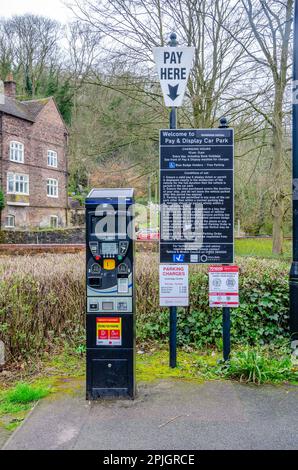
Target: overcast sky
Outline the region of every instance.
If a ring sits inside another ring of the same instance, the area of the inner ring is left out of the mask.
[[[55,0],[1,0],[0,12],[0,16],[7,17],[18,14],[31,13],[45,16],[53,18],[63,23],[72,18],[72,12],[62,3],[67,1]]]

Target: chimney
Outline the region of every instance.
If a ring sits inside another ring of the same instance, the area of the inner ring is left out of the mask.
[[[13,74],[11,72],[6,78],[6,79],[4,82],[4,94],[9,97],[15,99],[16,95],[16,83],[13,78]]]

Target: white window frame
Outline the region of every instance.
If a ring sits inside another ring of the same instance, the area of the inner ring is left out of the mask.
[[[52,150],[49,149],[47,152],[47,166],[57,168],[58,164],[58,155],[56,151]]]
[[[15,215],[11,214],[8,214],[6,217],[5,228],[15,228]],[[8,220],[11,219],[13,220],[13,224],[8,223]]]
[[[24,163],[24,144],[20,142],[16,141],[10,141],[9,153],[9,157],[10,161],[17,163]]]
[[[24,174],[8,172],[7,175],[7,194],[12,194],[29,195],[29,176],[28,174]],[[24,189],[24,185],[26,185],[26,191],[21,191],[17,188],[22,184]],[[10,188],[10,183],[12,183],[12,188]]]
[[[59,197],[58,188],[58,180],[53,178],[48,178],[47,181],[47,197],[57,198]]]
[[[58,228],[59,219],[57,215],[50,215],[50,227],[53,228]],[[52,220],[55,219],[56,221],[56,225],[52,225]]]

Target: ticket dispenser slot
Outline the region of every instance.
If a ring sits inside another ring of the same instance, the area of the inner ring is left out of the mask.
[[[93,189],[86,199],[86,272],[87,358],[86,399],[91,400],[108,397],[135,397],[135,328],[134,271],[133,212],[134,208],[133,189]]]

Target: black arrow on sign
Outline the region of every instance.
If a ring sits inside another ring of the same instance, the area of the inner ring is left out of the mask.
[[[172,86],[168,84],[169,92],[168,96],[174,101],[178,96],[179,96],[177,92],[178,90],[179,84],[178,84],[174,86]]]

